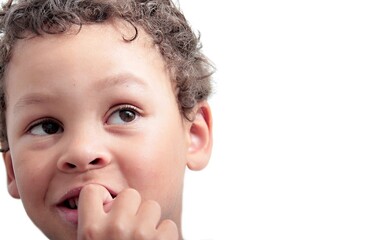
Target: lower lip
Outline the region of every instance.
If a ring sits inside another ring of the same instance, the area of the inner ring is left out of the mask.
[[[66,221],[74,225],[77,225],[78,221],[78,210],[76,209],[71,209],[64,207],[61,206],[57,207],[59,211],[61,217]]]

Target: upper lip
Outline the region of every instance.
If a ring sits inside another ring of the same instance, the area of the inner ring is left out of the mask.
[[[83,186],[80,186],[73,188],[72,189],[67,191],[65,195],[63,195],[57,203],[57,205],[61,205],[62,204],[69,199],[74,198],[80,197],[79,196],[82,189],[85,185],[81,185]],[[107,187],[101,184],[98,185],[100,185],[107,189],[107,190],[114,199],[116,197],[118,193]]]

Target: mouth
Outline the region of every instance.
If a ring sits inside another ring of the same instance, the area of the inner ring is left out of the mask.
[[[60,200],[57,205],[57,208],[59,212],[63,219],[67,222],[69,222],[74,225],[77,225],[78,221],[78,216],[79,198],[82,187],[78,187],[67,192]],[[113,199],[117,196],[117,193],[113,191],[106,187],[105,187]],[[103,205],[107,204],[110,201],[108,200],[104,202],[103,201]]]
[[[68,209],[73,210],[78,209],[78,202],[79,198],[78,197],[75,197],[67,199],[58,206],[63,207],[64,207]]]
[[[72,197],[65,200],[58,205],[60,207],[66,208],[70,210],[77,210],[79,205],[79,198],[78,196],[76,197]],[[111,193],[110,194],[113,200],[116,196]],[[105,204],[107,203],[103,203],[103,205]]]
[[[72,210],[77,210],[79,205],[79,196],[81,191],[81,187],[70,191],[64,196],[58,205],[58,207],[67,209]],[[108,189],[107,189],[113,199],[115,198],[117,194]],[[103,205],[107,203],[105,202],[103,202]]]

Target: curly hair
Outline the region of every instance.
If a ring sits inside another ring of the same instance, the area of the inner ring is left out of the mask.
[[[6,122],[5,118],[6,106],[6,94],[4,74],[7,66],[12,56],[12,51],[16,41],[24,38],[46,34],[60,34],[65,32],[75,25],[81,30],[82,25],[91,24],[97,24],[115,18],[122,19],[130,23],[135,29],[135,35],[130,39],[123,39],[128,42],[137,38],[138,32],[137,27],[141,27],[153,40],[158,47],[169,71],[176,90],[176,96],[180,111],[185,118],[189,120],[191,111],[197,103],[208,98],[211,92],[211,76],[215,70],[213,66],[201,51],[200,37],[193,32],[184,16],[171,0],[22,0],[16,1],[10,0],[4,4],[0,13],[0,140],[2,148],[7,146]]]

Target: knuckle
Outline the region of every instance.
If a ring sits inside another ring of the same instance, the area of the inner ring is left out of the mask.
[[[121,222],[117,222],[119,221],[112,223],[111,222],[110,231],[112,231],[114,233],[118,233],[125,232],[127,230],[127,226]]]
[[[127,188],[129,189],[126,189],[119,193],[117,197],[131,197],[133,199],[141,199],[141,195],[140,194],[137,190],[131,188]]]
[[[155,232],[154,229],[151,229],[143,226],[139,226],[141,227],[138,227],[134,230],[133,235],[134,239],[144,239],[142,240],[151,239],[155,239],[154,234],[155,236]]]
[[[80,231],[79,229],[79,233],[81,237],[81,239],[86,240],[98,239],[96,238],[100,235],[99,228],[97,225],[92,224],[84,226]]]
[[[156,212],[161,212],[161,208],[160,204],[156,201],[152,200],[147,200],[142,204],[144,204],[149,208],[153,209]]]
[[[128,226],[124,226],[126,225],[120,222],[115,222],[117,223],[111,223],[109,228],[107,231],[108,235],[113,239],[124,239],[127,235],[128,229],[129,231]]]
[[[157,240],[178,239],[179,237],[178,229],[176,223],[173,221],[169,219],[166,219],[161,222],[157,229],[158,233],[156,237],[153,239]]]

